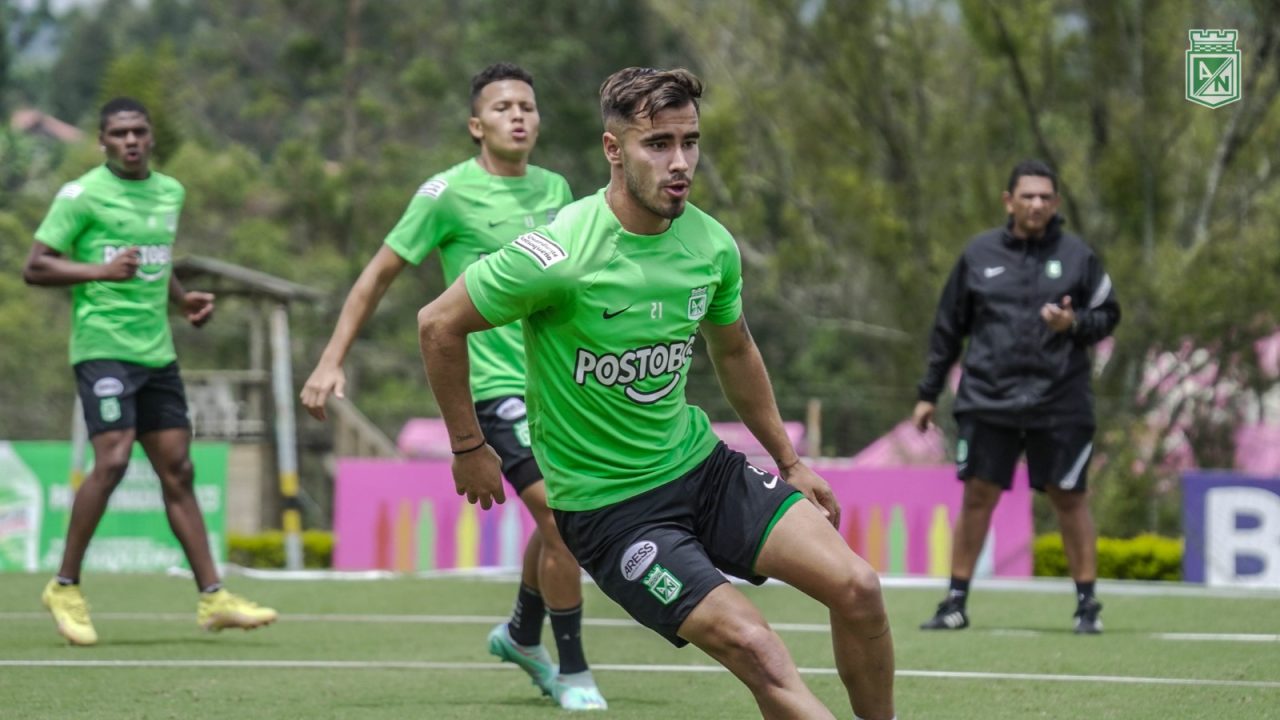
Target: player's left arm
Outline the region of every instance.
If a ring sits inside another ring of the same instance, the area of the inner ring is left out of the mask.
[[[168,291],[169,301],[178,307],[188,321],[196,327],[200,327],[211,319],[214,311],[214,304],[215,296],[211,293],[196,291],[186,291],[175,274],[171,273]]]
[[[1091,253],[1086,264],[1083,282],[1087,303],[1076,311],[1071,333],[1075,342],[1084,345],[1092,345],[1112,334],[1120,321],[1121,313],[1120,306],[1109,274],[1105,271],[1099,258]]]
[[[801,460],[787,436],[763,359],[746,323],[745,316],[739,315],[737,320],[725,326],[705,319],[699,326],[707,344],[709,354],[723,393],[740,418],[774,460],[782,476],[819,507],[832,524],[838,526],[840,509],[828,484]]]

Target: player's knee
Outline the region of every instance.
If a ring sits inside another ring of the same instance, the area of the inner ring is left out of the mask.
[[[738,660],[734,665],[738,668],[748,668],[747,683],[757,689],[784,686],[790,662],[788,653],[779,636],[765,624],[750,622],[723,623],[718,626],[716,641],[723,653]]]
[[[882,623],[886,617],[880,581],[874,569],[864,562],[857,562],[852,565],[840,580],[830,609],[849,622],[861,625]]]
[[[122,480],[127,470],[130,460],[129,450],[113,450],[99,454],[95,461],[95,474],[97,481],[113,487]]]
[[[169,494],[191,492],[194,485],[194,467],[189,457],[169,464],[161,470],[160,474],[164,491]]]

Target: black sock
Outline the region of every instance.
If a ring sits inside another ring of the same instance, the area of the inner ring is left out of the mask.
[[[1095,581],[1083,582],[1076,581],[1076,585],[1078,601],[1082,601],[1095,595]]]
[[[71,578],[59,575],[55,578],[58,585],[63,586],[80,585],[80,578]]]
[[[200,590],[201,594],[211,594],[216,592],[222,589],[222,583],[218,581]]]
[[[566,610],[549,610],[551,624],[557,647],[560,673],[565,675],[586,671],[588,667],[581,641],[582,604]]]
[[[543,599],[539,592],[522,583],[519,590],[516,601],[508,627],[512,640],[521,645],[530,646],[540,644],[542,629],[546,611]]]
[[[949,590],[946,599],[956,601],[962,608],[966,604],[970,583],[970,579],[963,579],[952,576],[950,580]]]

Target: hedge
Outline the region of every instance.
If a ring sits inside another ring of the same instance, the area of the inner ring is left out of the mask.
[[[1182,540],[1147,534],[1130,539],[1098,538],[1098,577],[1112,579],[1165,580],[1180,580],[1183,548]],[[245,567],[266,568],[284,568],[283,533],[277,530],[254,535],[229,535],[229,561]],[[1033,543],[1034,575],[1039,576],[1068,576],[1068,570],[1061,537],[1057,532],[1038,536]],[[324,531],[303,531],[304,566],[310,568],[331,568],[334,542],[333,533]]]
[[[262,568],[285,568],[284,534],[280,531],[269,531],[254,535],[228,534],[228,560],[232,563],[245,567]],[[303,531],[302,536],[304,568],[328,568],[332,566],[332,558],[334,539],[332,532],[322,531]]]
[[[1129,539],[1099,537],[1097,544],[1098,577],[1111,579],[1164,580],[1176,581],[1181,579],[1183,544],[1182,540],[1149,534],[1145,534]],[[1034,542],[1034,575],[1039,576],[1067,576],[1069,573],[1061,536],[1057,532],[1038,536]]]

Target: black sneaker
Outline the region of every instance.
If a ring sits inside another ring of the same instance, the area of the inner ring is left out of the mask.
[[[1099,616],[1103,606],[1095,597],[1089,596],[1080,600],[1074,614],[1076,634],[1100,634],[1103,628],[1103,624]]]
[[[952,598],[948,598],[940,603],[934,616],[919,626],[921,630],[958,630],[968,627],[969,621],[963,603]]]

